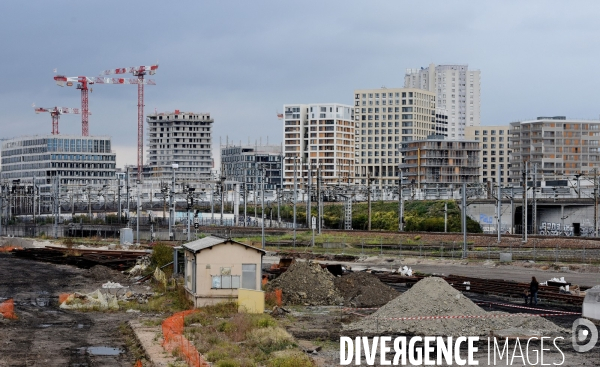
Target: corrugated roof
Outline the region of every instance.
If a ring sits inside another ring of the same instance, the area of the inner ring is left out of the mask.
[[[208,236],[201,239],[196,240],[182,245],[182,247],[186,249],[195,253],[204,249],[206,249],[222,243],[231,242],[260,251],[266,253],[264,250],[239,242],[229,239],[213,236]]]

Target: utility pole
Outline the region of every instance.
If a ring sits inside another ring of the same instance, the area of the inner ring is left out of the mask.
[[[244,170],[244,227],[248,226],[247,225],[247,206],[248,194],[247,185],[246,170]]]
[[[527,181],[528,162],[526,161],[523,163],[525,164],[523,174],[523,198],[522,203],[523,201],[522,210],[522,223],[523,227],[522,234],[523,242],[526,243],[527,241],[527,222],[528,224],[527,217]]]
[[[515,233],[514,228],[515,225],[514,220],[514,198],[514,189],[515,188],[511,187],[511,194],[510,198],[511,202],[511,234],[513,234]]]
[[[122,185],[120,176],[119,176],[117,184],[118,184],[118,223],[121,224],[121,215],[122,211],[121,206],[121,189]]]
[[[221,196],[220,211],[220,226],[224,226],[224,205],[225,199],[224,200],[225,184],[224,186],[225,177],[221,172],[220,183]]]
[[[322,231],[324,212],[323,207],[324,203],[323,192],[323,179],[321,169],[321,167],[318,168],[317,176],[318,182],[317,180],[318,186],[318,214],[319,218],[318,225],[318,234],[320,235]]]
[[[501,176],[501,171],[499,163],[497,166],[497,186],[498,184],[497,191],[497,224],[497,239],[498,243],[501,243],[501,223],[502,225],[501,218],[502,213],[501,210],[502,201],[501,190],[501,186],[500,182]]]
[[[261,184],[261,226],[262,246],[263,251],[265,248],[265,220],[264,205],[264,201],[265,179],[265,166],[261,165],[262,180]]]
[[[141,244],[139,235],[140,217],[140,213],[142,205],[141,200],[141,189],[142,185],[139,178],[138,179],[136,183],[137,189],[137,195],[136,220],[136,238],[138,245],[140,242]]]
[[[594,236],[597,237],[598,235],[598,185],[597,168],[595,168],[594,171]]]
[[[130,219],[129,221],[130,215],[130,206],[129,201],[130,203],[130,199],[129,174],[129,167],[127,167],[126,170],[126,189],[127,209],[127,228],[131,227],[130,226]],[[90,222],[91,220],[91,209],[90,211]],[[164,217],[164,211],[163,213],[163,219]]]
[[[533,169],[533,177],[532,198],[532,231],[533,235],[538,233],[537,224],[537,203],[536,199],[537,175],[537,163],[535,163]]]
[[[446,234],[447,230],[447,213],[448,211],[447,206],[447,202],[445,202],[444,205],[444,231]]]
[[[170,214],[169,219],[169,240],[174,240],[175,237],[173,232],[173,228],[175,221],[174,219],[175,215],[175,202],[174,198],[175,190],[175,171],[178,167],[178,164],[172,164],[172,170],[173,172],[171,188],[169,198],[169,210]]]
[[[367,172],[367,191],[368,211],[368,226],[367,230],[371,232],[371,179],[370,172]]]
[[[311,166],[307,164],[308,182],[308,186],[307,184],[308,190],[307,208],[306,213],[306,220],[307,226],[311,226],[312,224],[312,219],[311,208],[312,198],[311,194],[312,184],[311,170],[312,172]]]
[[[296,245],[296,215],[297,195],[297,167],[296,165],[297,161],[297,157],[294,156],[294,178],[293,199],[293,242],[294,248]]]
[[[467,253],[467,217],[466,212],[467,208],[466,197],[466,190],[467,186],[466,183],[463,183],[462,190],[462,212],[463,246],[463,251],[462,258],[467,258],[468,254]]]
[[[404,216],[403,199],[402,187],[403,175],[401,168],[399,171],[399,182],[398,186],[399,204],[399,221],[398,225],[399,231],[403,231],[403,221],[404,223],[403,214]]]
[[[59,177],[57,174],[54,178],[54,231],[54,239],[58,238],[58,216],[59,194],[60,196],[59,189]]]

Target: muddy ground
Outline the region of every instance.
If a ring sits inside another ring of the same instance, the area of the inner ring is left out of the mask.
[[[342,324],[348,324],[360,318],[357,313],[366,314],[374,311],[357,311],[353,313],[340,313],[340,307],[332,306],[317,306],[313,307],[297,306],[287,308],[290,312],[283,322],[287,330],[298,340],[306,340],[313,344],[322,347],[317,353],[313,353],[312,357],[319,367],[339,366],[340,351],[339,336],[346,336],[355,337],[361,335],[347,333],[341,330]],[[563,366],[600,366],[600,342],[588,353],[578,353],[573,350],[571,343],[571,333],[565,332],[563,341],[557,341],[564,355]],[[522,302],[510,302],[504,298],[483,296],[478,294],[464,293],[475,302],[495,302],[512,303],[518,306],[523,306]],[[551,317],[547,319],[563,328],[570,329],[577,316]],[[480,344],[480,352],[476,354],[476,359],[480,361],[480,366],[487,366],[487,340]],[[581,310],[577,307],[566,305],[548,305],[540,304],[539,308],[574,312]],[[500,311],[510,313],[518,313],[524,310],[508,307],[490,306],[485,303],[480,306],[489,311]],[[560,364],[563,359],[562,355],[555,350],[551,353],[546,353],[544,357],[544,363],[553,363]],[[398,291],[403,292],[408,289],[400,285],[394,285]],[[497,366],[507,366],[511,363],[497,361]],[[516,359],[512,366],[521,366]],[[377,362],[374,366],[381,366]],[[388,336],[400,336],[398,335],[384,335]],[[531,357],[533,361],[533,351]],[[363,361],[363,365],[368,365]]]
[[[0,366],[68,366],[75,367],[110,366],[132,366],[135,362],[125,347],[124,339],[119,327],[121,323],[135,316],[124,312],[103,313],[99,312],[79,312],[62,310],[58,306],[58,294],[76,291],[92,291],[99,288],[106,280],[94,279],[88,271],[70,266],[51,264],[21,259],[8,254],[0,254],[0,301],[10,298],[14,299],[18,320],[0,320]]]

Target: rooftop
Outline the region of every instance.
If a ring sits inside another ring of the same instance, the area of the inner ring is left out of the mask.
[[[235,243],[243,246],[249,248],[254,249],[263,253],[265,255],[266,251],[249,245],[226,238],[223,238],[211,235],[204,238],[193,241],[182,245],[182,247],[194,253],[196,253],[202,250],[210,248],[214,246],[226,243]]]

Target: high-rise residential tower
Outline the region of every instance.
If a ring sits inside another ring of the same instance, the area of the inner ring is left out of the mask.
[[[406,69],[404,87],[409,88],[417,88],[430,91],[435,93],[438,109],[446,110],[448,118],[448,139],[465,139],[465,126],[479,126],[481,121],[480,112],[480,70],[469,70],[468,65],[439,65],[431,64],[427,67],[418,69]]]
[[[158,113],[147,116],[149,145],[148,152],[149,179],[171,179],[173,175],[173,164],[179,165],[175,170],[176,180],[198,180],[209,179],[213,165],[211,146],[212,138],[212,126],[214,121],[208,113],[200,114],[175,110],[174,112]]]
[[[480,159],[481,173],[480,182],[497,182],[497,178],[498,168],[500,168],[500,182],[502,186],[512,181],[509,176],[511,148],[510,137],[510,125],[488,126],[466,127],[465,131],[465,139],[479,141],[481,150]]]
[[[352,106],[335,103],[319,103],[315,104],[287,104],[283,106],[284,112],[284,130],[283,134],[284,150],[284,188],[293,189],[295,168],[300,189],[304,189],[307,182],[307,169],[313,170],[311,182],[316,183],[316,169],[320,168],[324,184],[348,184],[353,182],[354,168],[354,146],[355,130],[352,115],[353,111]]]
[[[398,166],[401,162],[400,150],[401,145],[411,141],[422,140],[436,133],[436,106],[434,93],[414,88],[382,88],[380,89],[360,89],[354,91],[354,117],[356,132],[356,152],[355,163],[356,177],[360,179],[359,183],[366,184],[368,176],[373,180],[372,184],[381,189],[397,185],[398,175]]]

